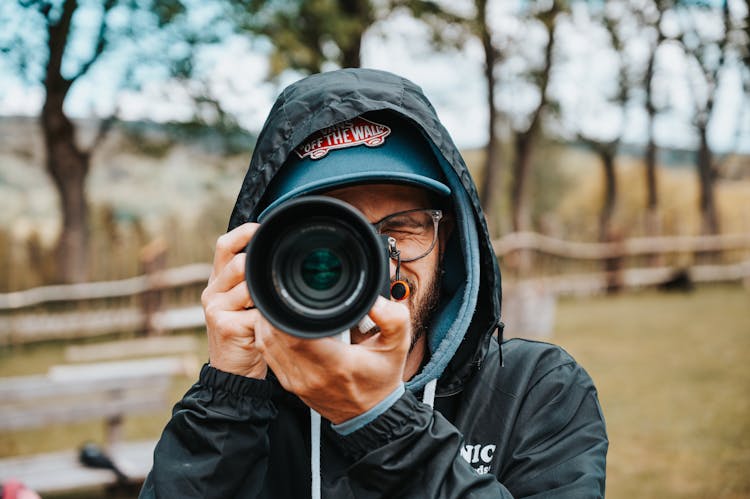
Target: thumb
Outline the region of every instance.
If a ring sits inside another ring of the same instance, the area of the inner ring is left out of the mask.
[[[411,334],[411,323],[409,310],[404,304],[390,301],[380,296],[376,301],[369,313],[370,316],[380,329],[380,333],[383,339],[390,340],[394,340],[405,339],[409,341]]]

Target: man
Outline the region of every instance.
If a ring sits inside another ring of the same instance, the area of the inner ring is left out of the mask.
[[[284,498],[289,497],[498,497],[603,497],[607,436],[594,385],[583,369],[559,347],[514,339],[499,346],[500,276],[474,186],[463,161],[421,90],[410,82],[389,73],[363,69],[337,71],[308,77],[285,89],[274,106],[258,140],[249,169],[230,220],[230,231],[217,242],[213,272],[203,296],[209,340],[209,363],[175,410],[156,448],[154,465],[140,497]],[[245,249],[266,214],[284,201],[308,194],[322,194],[349,202],[382,232],[395,238],[405,257],[391,263],[392,276],[406,282],[409,295],[402,303],[379,298],[369,314],[379,329],[371,334],[352,333],[352,345],[331,338],[304,340],[274,329],[253,304],[244,281]],[[323,417],[317,427],[315,413]]]

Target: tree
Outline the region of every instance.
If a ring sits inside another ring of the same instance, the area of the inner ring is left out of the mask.
[[[38,2],[39,11],[47,21],[48,58],[45,67],[43,83],[46,95],[40,119],[44,136],[46,152],[46,169],[52,178],[60,196],[63,219],[61,235],[57,247],[57,266],[61,278],[68,283],[85,279],[87,274],[88,248],[88,212],[85,193],[85,179],[89,169],[91,150],[84,150],[76,142],[74,125],[63,110],[63,105],[72,85],[85,74],[106,48],[107,40],[104,35],[106,28],[104,19],[115,3],[109,0],[103,6],[103,13],[93,55],[70,77],[63,76],[62,70],[63,56],[68,45],[73,16],[78,7],[76,0],[66,0],[58,17],[53,19],[52,4]]]
[[[600,214],[598,232],[600,241],[610,241],[613,236],[612,220],[617,203],[617,179],[615,167],[617,151],[621,142],[626,120],[626,107],[630,97],[630,90],[631,84],[628,72],[629,66],[625,53],[623,29],[621,25],[627,16],[626,6],[622,3],[610,2],[603,10],[600,22],[605,29],[611,49],[614,53],[617,63],[617,70],[614,76],[617,81],[614,94],[605,98],[609,106],[619,110],[619,123],[614,131],[608,130],[603,131],[597,121],[590,116],[583,116],[589,119],[590,123],[597,123],[596,128],[592,127],[587,131],[580,129],[578,133],[578,138],[590,147],[600,158],[603,168],[604,190],[604,197]],[[604,138],[604,134],[610,135]]]
[[[406,8],[412,16],[426,24],[430,30],[433,47],[439,51],[462,48],[471,37],[478,39],[482,46],[484,54],[484,64],[483,71],[486,83],[485,103],[488,110],[487,131],[488,140],[485,147],[484,174],[479,190],[480,202],[488,223],[489,233],[494,233],[496,228],[493,201],[501,175],[500,146],[497,135],[497,127],[499,119],[499,113],[495,103],[497,80],[495,72],[503,57],[503,52],[497,45],[490,22],[492,7],[490,0],[473,0],[474,12],[467,14],[452,13],[450,3],[441,4],[431,0],[391,0],[391,8]]]
[[[498,189],[497,185],[501,179],[501,160],[498,127],[502,114],[497,103],[498,91],[505,85],[497,76],[502,73],[502,66],[510,49],[510,41],[501,44],[492,27],[492,3],[488,0],[473,0],[474,15],[460,15],[451,12],[447,3],[443,6],[434,1],[402,0],[400,4],[411,8],[413,16],[427,22],[432,28],[433,37],[438,48],[446,47],[446,39],[442,34],[447,26],[457,27],[463,35],[448,41],[453,46],[462,46],[467,36],[473,37],[480,41],[484,54],[484,73],[487,91],[484,97],[488,110],[487,133],[488,139],[485,152],[484,176],[479,190],[481,204],[489,223],[489,227],[492,233],[497,226],[493,222],[495,211],[493,195]],[[528,205],[528,180],[530,176],[531,155],[536,139],[540,132],[542,117],[549,103],[547,92],[552,68],[552,61],[555,48],[555,23],[558,15],[567,9],[567,1],[556,0],[546,5],[530,4],[523,14],[527,23],[541,25],[547,37],[541,67],[531,67],[526,75],[518,75],[518,79],[530,84],[539,95],[538,104],[525,116],[519,118],[513,129],[513,144],[514,152],[512,189],[511,193],[513,230],[528,230],[530,226],[530,209]],[[519,34],[524,39],[515,41],[520,48],[528,43],[525,38],[528,33]]]
[[[512,227],[515,232],[531,230],[531,218],[528,183],[530,176],[532,157],[535,142],[541,132],[542,118],[550,102],[548,92],[552,71],[553,62],[556,45],[556,22],[558,18],[566,9],[567,5],[559,0],[555,0],[543,6],[538,10],[528,11],[529,21],[541,24],[546,35],[541,66],[531,69],[529,79],[538,96],[537,103],[521,122],[513,127],[513,139],[514,157],[512,165],[511,204],[511,213]]]
[[[384,9],[376,9],[375,4],[369,0],[313,0],[301,2],[290,2],[279,0],[229,0],[238,32],[267,38],[272,44],[270,77],[277,76],[288,68],[310,74],[323,71],[328,62],[340,67],[360,67],[362,40],[366,31],[386,13]]]
[[[742,58],[742,46],[735,46],[733,34],[735,28],[729,1],[725,0],[719,11],[710,5],[685,3],[679,7],[678,13],[681,30],[678,40],[688,60],[690,73],[688,77],[693,97],[693,123],[698,135],[698,151],[696,157],[696,166],[700,189],[699,204],[701,216],[701,232],[705,234],[718,234],[720,230],[719,216],[716,201],[715,186],[718,175],[714,153],[708,139],[708,129],[715,115],[717,93],[724,71],[732,65],[740,66]],[[706,27],[714,25],[721,28],[713,32]]]
[[[637,8],[633,9],[649,42],[648,57],[645,71],[641,83],[645,93],[644,104],[648,119],[647,132],[647,143],[644,155],[646,196],[646,234],[653,236],[661,234],[661,227],[659,211],[659,195],[656,172],[657,164],[657,146],[655,138],[655,129],[656,117],[661,107],[657,101],[654,89],[657,70],[657,56],[660,48],[667,38],[662,28],[662,21],[664,14],[671,6],[671,1],[657,0],[650,3],[644,8]]]
[[[182,17],[186,9],[181,0],[148,0],[138,3],[126,0],[104,0],[99,4],[69,0],[58,2],[42,0],[18,0],[17,5],[4,12],[8,26],[13,26],[17,30],[3,42],[2,53],[16,64],[16,68],[33,84],[41,84],[45,92],[44,102],[39,119],[44,138],[46,157],[46,168],[59,194],[62,219],[62,228],[55,250],[58,279],[65,282],[80,282],[87,278],[89,253],[88,214],[85,183],[89,168],[92,153],[106,135],[115,116],[103,120],[95,139],[86,147],[79,142],[77,126],[65,110],[65,103],[76,83],[90,76],[91,69],[123,40],[129,40],[155,29],[163,29]],[[96,21],[94,29],[82,29],[83,19]],[[34,26],[37,32],[31,33],[21,31],[19,26]],[[132,62],[153,63],[153,59],[143,58]],[[128,16],[133,22],[129,24],[122,19]],[[37,68],[33,63],[40,56]]]
[[[488,140],[485,150],[484,178],[480,190],[480,201],[488,221],[488,227],[491,233],[495,232],[495,212],[493,204],[494,194],[501,176],[500,148],[497,134],[497,125],[499,114],[495,102],[495,95],[497,83],[495,71],[503,59],[503,52],[498,48],[493,40],[492,28],[489,23],[489,0],[475,0],[477,12],[475,31],[482,43],[484,54],[484,74],[487,88],[486,101],[488,112]]]

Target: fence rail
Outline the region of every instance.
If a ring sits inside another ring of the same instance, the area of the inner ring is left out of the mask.
[[[193,264],[176,268],[160,270],[124,280],[39,287],[0,295],[0,346],[56,339],[67,339],[130,331],[167,331],[202,327],[204,323],[203,313],[194,296],[184,304],[167,306],[161,299],[153,299],[154,294],[200,286],[206,282],[211,270],[210,264]],[[658,285],[672,279],[678,271],[686,274],[691,282],[743,281],[750,283],[750,233],[712,236],[694,236],[638,238],[609,243],[587,243],[566,241],[535,233],[508,234],[492,243],[498,257],[504,257],[520,251],[530,251],[572,260],[609,262],[605,271],[535,277],[507,283],[508,290],[520,284],[540,287],[554,294],[590,294],[612,289],[613,281],[619,287],[628,288]],[[612,261],[635,256],[730,251],[747,251],[742,261],[725,264],[680,266],[664,266],[641,268],[612,267]]]
[[[45,286],[22,291],[0,294],[0,311],[25,308],[45,303],[94,300],[98,299],[115,298],[138,295],[150,291],[155,291],[206,282],[211,272],[211,265],[198,263],[121,280],[61,285]]]
[[[676,275],[684,275],[689,282],[696,283],[728,282],[739,281],[750,281],[750,259],[739,263],[723,265],[696,265],[686,269],[679,267],[664,267],[623,269],[618,277],[619,282],[623,288],[642,288],[667,284],[674,279]],[[577,274],[531,278],[509,284],[504,287],[506,291],[519,285],[524,286],[532,286],[542,289],[555,295],[588,295],[602,293],[608,290],[612,282],[611,273],[605,272]]]
[[[597,243],[571,242],[532,232],[520,232],[509,234],[493,242],[493,248],[498,257],[519,250],[534,250],[545,254],[574,259],[606,259],[622,257],[658,254],[689,252],[691,253],[750,249],[750,233],[697,236],[673,236],[637,238],[625,239],[619,242]]]

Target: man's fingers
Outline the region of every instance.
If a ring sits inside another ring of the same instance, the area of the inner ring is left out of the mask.
[[[241,281],[228,291],[217,296],[215,305],[222,310],[231,311],[239,311],[253,307],[255,306],[249,294],[247,286],[245,282]]]
[[[346,358],[346,353],[345,349],[349,346],[333,338],[307,339],[298,338],[273,328],[267,321],[260,319],[255,323],[255,346],[262,354],[265,361],[274,372],[284,388],[297,394],[324,389],[323,379],[318,372],[322,366],[329,366],[324,368],[330,371],[335,371]]]
[[[328,356],[331,352],[341,352],[340,347],[344,345],[337,339],[330,337],[315,339],[303,339],[275,329],[268,322],[264,322],[263,326],[258,328],[258,336],[262,337],[265,342],[264,349],[268,353],[275,354],[278,356],[291,352],[304,353],[307,359],[313,361],[322,360]]]
[[[208,318],[209,325],[218,335],[226,337],[235,337],[254,336],[255,325],[258,321],[260,316],[256,308],[251,310],[243,310],[221,311]]]
[[[224,234],[217,239],[216,248],[213,265],[212,277],[217,277],[223,269],[234,256],[245,248],[259,226],[257,223],[245,223]]]
[[[234,255],[222,269],[216,274],[214,274],[207,288],[211,292],[216,292],[220,293],[225,292],[233,288],[239,283],[245,280],[245,271],[246,253],[239,253]]]
[[[385,338],[400,338],[404,336],[408,337],[410,333],[410,316],[408,308],[403,303],[392,302],[382,297],[378,297],[369,314],[373,321],[377,324],[380,329],[380,334]]]

